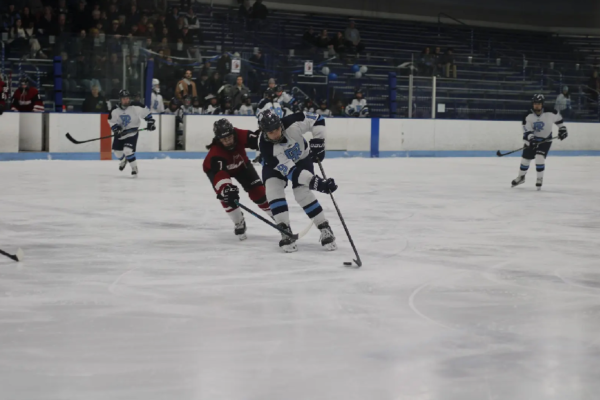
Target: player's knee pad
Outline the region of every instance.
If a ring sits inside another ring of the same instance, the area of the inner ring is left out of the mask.
[[[113,150],[114,155],[119,159],[122,159],[124,155],[123,151],[117,150]]]
[[[529,168],[531,161],[531,160],[524,158],[522,158],[521,163],[520,169],[523,171],[527,171]]]

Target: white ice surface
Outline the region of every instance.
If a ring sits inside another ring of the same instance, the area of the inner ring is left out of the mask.
[[[600,158],[556,158],[548,159],[544,189],[537,193],[533,164],[525,185],[511,189],[509,183],[518,173],[519,159],[334,159],[325,161],[326,172],[341,184],[336,196],[365,264],[361,270],[341,266],[353,258],[351,250],[328,196],[318,195],[338,238],[339,252],[322,251],[315,228],[300,242],[297,254],[282,254],[278,248],[279,233],[247,214],[249,240],[241,243],[234,238],[232,225],[216,200],[198,160],[139,160],[140,178],[135,180],[117,170],[117,162],[37,161],[0,163],[0,248],[13,252],[22,246],[27,258],[20,264],[0,256],[0,400],[165,400],[467,400],[598,399],[600,384]],[[307,220],[288,191],[294,230],[302,230]]]

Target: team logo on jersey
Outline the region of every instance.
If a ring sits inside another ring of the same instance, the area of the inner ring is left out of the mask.
[[[540,132],[544,129],[545,123],[541,121],[537,122],[534,122],[533,125],[533,130],[536,132]]]
[[[297,161],[300,157],[302,153],[301,149],[300,151],[299,143],[295,143],[295,145],[294,146],[290,148],[285,150],[284,152],[287,157],[293,161]]]
[[[243,165],[244,163],[243,157],[239,154],[235,154],[233,157],[233,163],[228,165],[227,167],[229,170],[233,170]]]
[[[123,128],[126,128],[131,122],[131,116],[126,114],[122,115],[121,114],[120,119],[121,119]]]

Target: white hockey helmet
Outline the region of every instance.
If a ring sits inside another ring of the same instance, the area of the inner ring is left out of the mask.
[[[153,90],[157,93],[160,93],[160,81],[157,79],[153,79],[152,82],[152,86]]]

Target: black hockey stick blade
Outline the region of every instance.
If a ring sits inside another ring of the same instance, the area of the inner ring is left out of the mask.
[[[8,253],[0,249],[0,254],[1,254],[18,262],[22,261],[24,257],[24,252],[20,248],[16,251],[18,252],[14,255]]]
[[[78,141],[71,136],[70,133],[66,133],[66,135],[65,135],[68,140],[75,144],[79,144],[82,143]]]

